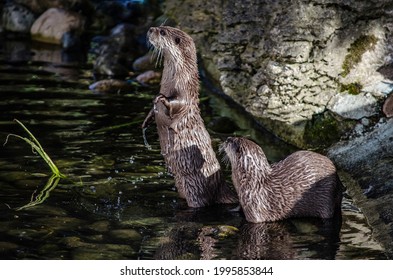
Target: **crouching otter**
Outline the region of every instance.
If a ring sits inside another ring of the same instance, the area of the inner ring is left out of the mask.
[[[148,39],[158,56],[158,61],[164,59],[164,65],[160,87],[160,92],[153,102],[153,108],[149,113],[141,127],[145,128],[154,120],[156,122],[162,155],[163,155],[168,169],[174,176],[176,186],[180,196],[186,200],[189,207],[200,207],[218,203],[237,203],[236,192],[226,184],[218,161],[212,147],[210,136],[205,127],[204,122],[200,114],[199,103],[199,78],[195,45],[191,37],[179,29],[166,26],[151,27],[148,32]]]
[[[233,183],[238,194],[240,203],[247,221],[255,223],[275,221],[291,217],[308,217],[331,218],[340,211],[342,196],[341,183],[338,178],[334,164],[326,157],[317,153],[306,151],[299,151],[292,154],[280,162],[270,165],[262,149],[255,143],[247,139],[238,137],[229,137],[219,148],[226,152],[226,157],[231,163]]]

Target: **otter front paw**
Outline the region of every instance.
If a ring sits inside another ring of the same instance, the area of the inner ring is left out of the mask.
[[[159,101],[160,102],[165,106],[168,111],[170,111],[171,105],[169,100],[163,95],[161,94],[157,96],[154,101],[156,105]]]
[[[155,104],[159,102],[163,102],[161,101],[166,99],[166,97],[164,95],[160,94],[156,96],[153,102]]]

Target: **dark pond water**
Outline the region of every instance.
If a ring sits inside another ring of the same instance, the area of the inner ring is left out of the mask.
[[[172,178],[166,173],[154,127],[147,131],[151,151],[145,147],[140,126],[157,90],[136,86],[128,92],[101,94],[91,92],[87,87],[94,82],[90,64],[65,61],[60,50],[36,49],[19,42],[2,42],[0,52],[0,142],[5,143],[8,132],[28,136],[13,119],[21,120],[33,133],[67,178],[56,182],[50,176],[51,172],[41,157],[33,153],[31,147],[20,139],[10,137],[6,145],[0,147],[0,255],[2,259],[236,259],[385,259],[384,250],[372,239],[372,233],[364,217],[348,198],[344,200],[341,230],[337,230],[337,221],[325,221],[305,219],[295,219],[282,222],[256,225],[247,224],[239,213],[229,211],[232,207],[218,206],[201,209],[189,209],[177,195]],[[290,153],[292,149],[257,127],[241,110],[232,107],[222,98],[203,90],[201,106],[203,115],[215,143],[233,133],[250,136],[262,145],[270,160],[275,161]],[[41,195],[47,199],[37,206],[16,210]],[[216,128],[224,129],[231,133],[218,133]]]

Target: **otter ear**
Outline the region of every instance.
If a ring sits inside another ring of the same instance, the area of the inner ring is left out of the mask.
[[[181,39],[178,37],[175,38],[175,43],[178,44],[180,44]]]

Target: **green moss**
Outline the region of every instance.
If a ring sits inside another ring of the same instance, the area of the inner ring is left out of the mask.
[[[346,91],[350,94],[354,95],[358,95],[361,91],[363,86],[358,82],[354,82],[356,83],[345,84],[341,84],[340,87],[340,92],[344,92]]]
[[[362,57],[363,54],[368,50],[373,50],[378,40],[374,35],[363,35],[353,42],[348,50],[348,53],[345,58],[342,67],[343,70],[342,75],[344,77],[348,75],[353,67],[361,61]]]
[[[355,122],[348,120],[343,120],[329,111],[319,114],[315,114],[310,121],[307,122],[305,129],[304,136],[304,140],[307,145],[317,148],[324,148],[328,147],[339,140],[343,134],[354,126]]]

